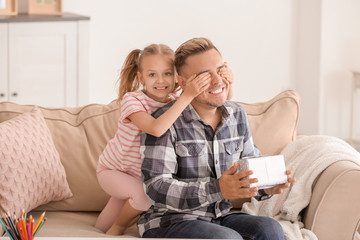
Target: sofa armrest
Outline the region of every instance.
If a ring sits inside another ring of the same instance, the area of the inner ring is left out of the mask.
[[[314,183],[312,196],[309,205],[305,211],[303,220],[306,229],[313,231],[315,233],[319,240],[326,239],[353,239],[359,226],[360,214],[360,193],[359,189],[360,175],[360,166],[350,161],[340,161],[331,165],[319,176],[318,180]]]

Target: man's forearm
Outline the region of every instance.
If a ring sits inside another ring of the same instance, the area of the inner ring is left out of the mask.
[[[171,173],[158,175],[151,175],[154,173],[146,171],[146,164],[143,164],[142,172],[144,176],[152,176],[149,178],[144,178],[146,193],[151,200],[152,204],[160,208],[167,208],[179,212],[193,211],[200,207],[207,206],[210,204],[223,199],[220,190],[219,184],[217,179],[212,179],[209,181],[202,181],[186,182],[177,180],[173,178]]]

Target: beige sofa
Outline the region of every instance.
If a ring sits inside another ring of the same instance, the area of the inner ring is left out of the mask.
[[[116,130],[120,106],[114,101],[107,105],[93,104],[81,107],[71,108],[46,108],[40,107],[50,131],[56,148],[59,153],[73,197],[63,200],[46,204],[38,207],[31,212],[37,218],[46,209],[47,222],[37,236],[54,237],[109,237],[93,227],[97,217],[110,197],[98,185],[95,171],[97,165],[98,157],[107,143],[113,136]],[[317,182],[313,186],[313,191],[311,201],[308,207],[304,210],[303,219],[306,228],[312,230],[319,238],[324,240],[335,239],[339,240],[352,239],[358,227],[360,218],[360,204],[354,205],[350,204],[355,199],[360,203],[360,192],[358,188],[360,181],[360,167],[347,161],[340,161],[327,168],[318,178]],[[297,93],[290,90],[281,93],[267,102],[253,104],[241,103],[247,112],[252,130],[254,141],[263,154],[275,154],[280,153],[282,149],[297,138],[296,130],[299,114],[300,101]],[[0,105],[0,123],[25,112],[29,112],[34,106],[29,105],[20,105],[3,101]],[[139,237],[135,224],[122,237]],[[239,208],[244,200],[233,201],[235,207]]]

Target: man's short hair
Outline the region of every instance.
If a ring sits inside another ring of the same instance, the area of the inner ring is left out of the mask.
[[[218,50],[209,39],[205,38],[201,37],[203,38],[194,38],[187,41],[180,45],[175,52],[175,64],[176,70],[179,75],[181,75],[181,67],[186,64],[185,63],[186,59],[190,56],[198,54],[214,49],[221,55],[219,51]]]

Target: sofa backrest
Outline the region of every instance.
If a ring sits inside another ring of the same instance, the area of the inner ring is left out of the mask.
[[[69,108],[48,108],[40,107],[53,138],[55,146],[60,155],[61,161],[64,166],[70,188],[73,193],[73,197],[62,201],[54,202],[38,207],[38,210],[89,211],[101,211],[110,197],[100,188],[96,176],[96,169],[99,155],[101,154],[107,143],[115,134],[117,127],[117,120],[120,114],[120,106],[114,101],[106,105],[100,104],[92,104],[81,107]],[[299,95],[295,92],[290,90],[281,93],[274,98],[267,102],[251,104],[245,103],[240,103],[247,112],[254,141],[263,154],[278,154],[288,144],[296,139],[296,129],[299,111]],[[10,119],[22,113],[31,111],[34,105],[23,105],[7,102],[0,102],[0,122]],[[235,205],[241,206],[243,201]]]
[[[254,142],[258,148],[259,148],[263,155],[270,155],[279,154],[285,146],[296,139],[297,132],[296,132],[299,116],[300,102],[299,95],[294,91],[288,90],[279,94],[272,99],[266,102],[256,103],[251,103],[253,104],[239,102],[243,107],[247,113],[250,126]]]
[[[120,114],[120,106],[114,101],[107,105],[95,104],[73,108],[46,108],[40,107],[53,138],[55,146],[60,155],[61,161],[64,166],[70,188],[73,194],[72,198],[56,202],[52,202],[42,206],[38,207],[38,210],[90,211],[101,211],[108,199],[108,195],[102,190],[98,183],[96,175],[96,169],[99,156],[105,147],[108,141],[113,137],[117,127],[117,120]],[[21,105],[3,101],[0,105],[0,122],[11,118],[25,112],[31,111],[34,105]]]

